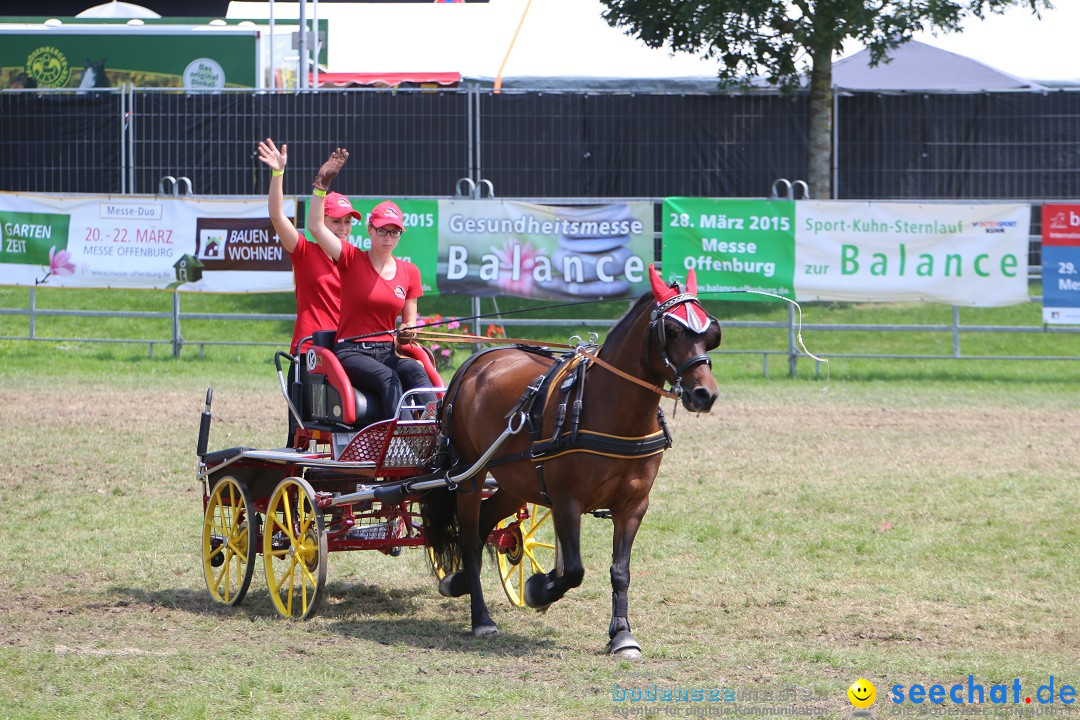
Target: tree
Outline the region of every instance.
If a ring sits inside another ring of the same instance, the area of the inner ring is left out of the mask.
[[[769,83],[788,90],[798,86],[808,60],[810,66],[808,183],[815,198],[832,198],[831,173],[833,111],[832,64],[846,39],[861,41],[870,52],[872,66],[887,59],[889,51],[912,39],[914,33],[921,30],[960,31],[968,15],[981,19],[988,13],[999,13],[1011,5],[1028,6],[1038,16],[1040,10],[1053,8],[1049,0],[601,0],[608,8],[603,17],[610,25],[624,29],[652,48],[668,45],[676,51],[701,53],[720,62],[718,76],[723,83],[737,84],[762,71]]]

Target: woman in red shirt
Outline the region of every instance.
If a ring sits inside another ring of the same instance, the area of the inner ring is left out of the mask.
[[[294,353],[304,351],[310,342],[304,343],[304,347],[297,346],[316,331],[337,329],[340,318],[340,282],[337,267],[310,237],[302,237],[284,212],[283,191],[283,176],[287,162],[287,145],[283,144],[279,150],[270,138],[258,144],[259,159],[272,170],[268,202],[270,217],[282,247],[286,250],[293,268],[297,311],[290,351]],[[353,210],[347,199],[337,193],[331,193],[318,205],[324,209],[324,225],[335,237],[346,243],[351,233],[352,219],[362,220],[362,214]]]
[[[320,200],[332,196],[326,192],[348,157],[348,151],[338,148],[321,168],[316,178],[308,215],[308,227],[325,254],[336,263],[341,282],[341,313],[335,351],[354,387],[380,398],[385,417],[394,416],[404,391],[431,385],[422,365],[414,359],[399,357],[395,352],[395,341],[406,344],[416,335],[412,331],[399,329],[415,326],[417,315],[417,299],[423,294],[419,269],[412,263],[392,256],[404,231],[401,209],[390,200],[379,203],[369,214],[367,227],[372,249],[361,251],[326,228],[319,207]]]

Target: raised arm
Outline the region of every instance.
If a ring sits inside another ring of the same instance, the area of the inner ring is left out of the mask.
[[[269,167],[272,173],[268,198],[268,208],[271,220],[282,247],[291,255],[299,240],[299,233],[284,212],[283,183],[283,176],[287,162],[287,145],[283,144],[279,151],[272,139],[268,138],[258,144],[259,160]]]
[[[325,196],[332,182],[346,162],[349,156],[348,151],[342,148],[336,148],[320,169],[313,184],[313,193],[308,204],[307,221],[307,228],[324,252],[336,263],[341,253],[341,240],[326,228],[324,221],[325,210],[324,208]]]

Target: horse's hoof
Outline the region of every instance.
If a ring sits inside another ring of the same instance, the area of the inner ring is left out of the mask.
[[[492,637],[498,635],[498,629],[496,624],[492,623],[474,627],[472,631],[473,636],[477,638]]]
[[[441,579],[438,586],[439,594],[445,597],[457,597],[453,594],[451,586],[455,577],[458,574],[455,573],[447,575]]]
[[[545,594],[544,587],[547,580],[546,574],[536,573],[525,582],[522,593],[524,602],[527,606],[540,612],[546,611],[551,603],[544,599]]]
[[[617,633],[608,643],[608,653],[623,659],[633,660],[641,657],[640,647],[636,640],[630,632],[625,630]]]

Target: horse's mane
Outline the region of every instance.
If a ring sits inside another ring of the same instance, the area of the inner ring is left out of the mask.
[[[605,341],[604,345],[615,344],[620,344],[625,338],[634,322],[641,312],[645,312],[645,306],[653,301],[653,294],[650,292],[641,296],[637,301],[610,330]]]

